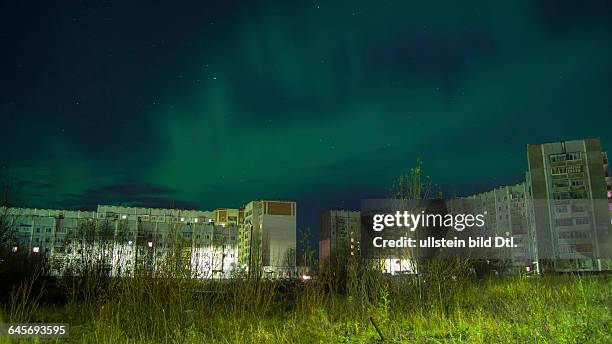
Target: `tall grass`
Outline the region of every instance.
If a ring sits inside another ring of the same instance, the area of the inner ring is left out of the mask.
[[[381,274],[377,267],[366,261],[350,261],[342,275],[337,271],[322,271],[317,279],[304,283],[258,279],[240,279],[220,281],[198,280],[168,274],[156,277],[139,277],[96,281],[93,277],[76,285],[80,288],[94,288],[83,283],[97,284],[96,294],[71,292],[66,304],[44,304],[27,285],[15,290],[9,306],[3,308],[0,322],[70,322],[70,342],[118,343],[351,343],[374,342],[390,342],[457,343],[524,343],[607,343],[611,335],[612,279],[606,275],[555,275],[539,277],[512,276],[476,280],[455,273],[462,270],[462,262],[444,261],[432,262],[422,279],[393,277]],[[453,274],[439,272],[454,265]]]

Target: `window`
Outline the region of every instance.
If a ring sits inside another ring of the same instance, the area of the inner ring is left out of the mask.
[[[559,167],[552,167],[551,170],[552,175],[560,175],[565,174],[567,173],[567,169],[565,166],[561,166]]]
[[[586,192],[582,191],[577,191],[575,192],[570,192],[570,198],[575,199],[586,199],[587,197],[587,196]]]
[[[571,180],[571,186],[574,187],[581,187],[585,185],[584,180],[580,179],[575,179]]]
[[[572,212],[583,212],[585,211],[585,207],[581,205],[572,205]]]
[[[550,161],[553,163],[558,162],[562,162],[566,160],[566,155],[564,154],[553,154],[555,155],[550,155]]]
[[[40,233],[41,229],[42,228],[38,227],[36,229],[36,233]]]
[[[567,153],[566,158],[566,160],[571,161],[580,160],[581,158],[581,152],[570,152],[572,153]]]
[[[47,227],[46,230],[47,233],[51,233],[52,232],[52,228],[51,227]]]
[[[563,179],[561,180],[557,180],[553,181],[553,186],[558,188],[562,188],[570,186],[569,185],[569,181],[567,179]]]
[[[590,222],[590,218],[588,217],[578,217],[575,219],[576,225],[582,225],[589,224]]]
[[[578,252],[592,252],[592,245],[590,244],[578,244],[576,245],[575,246],[575,250]]]
[[[568,211],[568,210],[567,206],[557,206],[556,208],[556,212],[559,213],[567,213]]]
[[[563,219],[556,219],[556,221],[555,222],[557,226],[572,226],[573,224],[573,222],[571,218],[565,218]]]
[[[570,197],[569,193],[567,192],[556,192],[554,193],[553,194],[553,198],[556,200],[560,200],[569,199]]]
[[[574,166],[569,166],[566,168],[566,172],[569,173],[579,173],[583,171],[583,166],[581,165],[572,165]]]

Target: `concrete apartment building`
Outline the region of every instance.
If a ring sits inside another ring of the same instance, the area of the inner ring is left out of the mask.
[[[612,252],[612,239],[610,214],[609,174],[607,168],[607,158],[598,139],[583,139],[570,141],[528,145],[528,162],[529,166],[528,181],[533,202],[535,231],[537,236],[537,254],[543,269],[561,271],[579,270],[598,271],[611,269],[609,256]]]
[[[245,210],[224,208],[208,211],[130,207],[100,205],[95,212],[20,208],[6,208],[6,220],[15,229],[16,241],[10,249],[15,252],[46,255],[50,259],[53,274],[62,274],[70,271],[77,272],[80,267],[98,259],[104,260],[105,267],[111,276],[132,276],[136,269],[147,267],[151,273],[160,273],[164,262],[171,257],[179,261],[193,278],[229,278],[240,272],[239,253],[250,252],[250,246],[239,240],[244,234]],[[249,221],[255,223],[258,228],[253,231],[263,239],[259,247],[261,263],[267,272],[273,269],[275,273],[266,275],[273,277],[289,275],[288,270],[295,267],[295,216],[296,202],[258,201],[249,203],[250,215]]]
[[[513,237],[517,247],[503,249],[477,250],[469,254],[506,261],[514,271],[593,271],[612,270],[612,179],[609,172],[607,154],[602,149],[599,139],[587,139],[562,142],[528,145],[527,152],[529,170],[525,175],[525,183],[499,187],[490,191],[448,201],[449,210],[456,212],[486,213],[485,226],[478,231],[481,236],[500,236]],[[360,213],[356,211],[332,210],[322,213],[319,247],[320,264],[334,260],[345,252],[349,254],[359,254],[359,245],[349,246],[355,241],[359,244],[360,227]],[[405,270],[402,266],[403,262],[393,259],[385,263],[384,270],[391,273]]]
[[[328,210],[321,214],[319,249],[319,262],[320,266],[343,260],[349,256],[359,256],[359,249],[361,233],[361,220],[359,211],[340,210]]]
[[[361,257],[361,211],[339,210],[328,210],[321,214],[319,249],[319,267],[320,269],[330,266],[336,269],[344,269],[348,261],[352,257]],[[384,257],[376,260],[382,271],[390,274],[403,273],[413,273],[412,262],[404,257]]]
[[[70,270],[77,273],[80,268],[95,261],[103,262],[111,276],[132,276],[136,268],[148,268],[152,274],[159,273],[163,262],[172,252],[182,263],[185,271],[193,277],[202,278],[227,278],[233,275],[237,266],[237,226],[233,224],[215,224],[214,220],[215,212],[188,210],[125,207],[100,205],[95,212],[71,211],[40,209],[9,208],[7,214],[17,233],[17,241],[12,248],[13,252],[26,251],[33,254],[45,254],[50,261],[53,274],[62,274]]]
[[[244,225],[240,228],[239,239],[239,265],[251,275],[255,273],[268,277],[278,278],[293,277],[296,273],[296,202],[288,201],[259,200],[248,203],[244,208]]]
[[[478,235],[485,236],[499,236],[512,237],[518,247],[501,249],[497,248],[482,252],[487,258],[505,260],[515,267],[530,271],[537,268],[534,263],[537,259],[536,254],[536,241],[530,195],[526,182],[514,185],[498,187],[490,191],[469,196],[459,200],[469,206],[469,212],[476,214],[485,214],[485,226],[479,229]]]

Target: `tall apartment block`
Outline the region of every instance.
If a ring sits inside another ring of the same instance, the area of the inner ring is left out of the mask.
[[[527,176],[529,189],[533,202],[534,223],[537,242],[537,254],[542,266],[542,270],[569,271],[577,270],[598,271],[610,269],[610,256],[612,252],[612,239],[609,201],[610,197],[609,176],[607,169],[607,158],[598,139],[579,140],[527,145],[529,171]]]
[[[249,202],[244,209],[244,225],[240,228],[239,239],[239,265],[250,274],[261,274],[267,277],[291,277],[295,274],[296,260],[296,203],[291,201],[280,201],[262,200]]]
[[[359,256],[359,249],[361,233],[361,220],[359,211],[338,210],[329,210],[322,213],[321,218],[319,248],[319,262],[320,266],[341,260],[350,256]]]

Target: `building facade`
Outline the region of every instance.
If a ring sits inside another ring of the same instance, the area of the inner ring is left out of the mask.
[[[607,168],[607,160],[598,139],[586,139],[570,141],[528,145],[529,180],[533,201],[537,239],[538,256],[545,268],[559,271],[574,270],[600,271],[610,269],[609,260],[612,247],[612,242],[608,187],[606,182]]]
[[[296,273],[296,202],[290,201],[280,201],[263,200],[249,202],[244,209],[244,223],[240,230],[239,237],[239,265],[246,270],[249,275],[258,274],[269,277],[278,278],[294,277]]]
[[[7,208],[4,213],[15,234],[15,240],[11,247],[12,252],[45,255],[48,259],[52,274],[77,274],[94,265],[105,270],[110,276],[133,276],[136,272],[157,275],[178,271],[193,278],[231,278],[241,271],[239,261],[250,248],[243,239],[245,214],[244,209],[221,208],[211,211],[127,207],[100,205],[95,212],[21,208]],[[262,266],[267,270],[282,271],[295,266],[295,252],[292,259],[288,258],[295,249],[295,202],[258,201],[249,203],[251,211],[253,207],[262,210],[251,214],[250,222],[254,217],[259,230],[255,231],[263,240],[259,248]],[[272,277],[285,274],[267,274]]]
[[[334,262],[343,261],[349,256],[359,256],[359,249],[361,233],[361,220],[359,211],[341,210],[329,210],[321,213],[319,249],[319,262],[320,266]]]
[[[498,248],[490,249],[486,252],[482,252],[484,257],[504,261],[512,267],[530,271],[537,269],[537,251],[531,199],[527,183],[522,183],[514,185],[498,187],[490,191],[473,195],[463,198],[461,203],[469,205],[469,213],[476,214],[485,214],[485,225],[479,229],[478,235],[485,237],[512,237],[516,247],[502,249]]]

